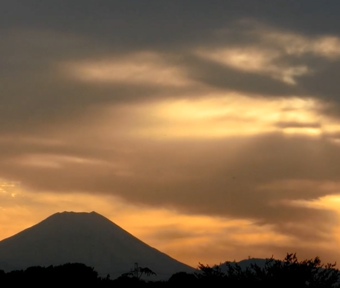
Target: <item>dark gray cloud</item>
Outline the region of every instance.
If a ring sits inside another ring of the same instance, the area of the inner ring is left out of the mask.
[[[246,18],[258,19],[287,29],[309,34],[337,33],[339,28],[337,13],[338,3],[332,3],[325,5],[316,0],[310,1],[262,1],[258,3],[249,0],[236,2],[232,1],[191,1],[182,2],[178,0],[168,3],[151,0],[141,2],[136,0],[128,1],[87,1],[74,1],[60,3],[48,1],[4,1],[1,16],[3,27],[7,28],[20,27],[48,27],[56,29],[82,32],[87,35],[111,35],[111,40],[120,35],[119,42],[126,40],[141,42],[144,36],[146,40],[154,39],[164,43],[165,39],[181,39],[190,35],[195,38],[208,30],[223,27],[227,24],[240,19]]]
[[[271,97],[288,95],[289,96],[297,93],[301,94],[298,88],[289,86],[281,81],[273,79],[267,76],[249,72],[241,71],[214,62],[193,57],[192,61],[186,60],[188,64],[186,68],[190,76],[197,81],[218,89],[229,90],[229,89],[247,93],[258,94]]]
[[[320,113],[331,115],[335,124],[339,119],[339,55],[327,46],[316,47],[322,36],[340,37],[339,2],[325,3],[317,0],[301,1],[214,1],[192,0],[158,1],[149,0],[109,1],[31,1],[7,0],[2,2],[0,15],[0,178],[20,180],[30,191],[64,193],[83,192],[101,195],[112,194],[134,203],[175,208],[185,213],[251,219],[259,225],[273,225],[279,232],[310,241],[327,238],[327,230],[335,223],[332,212],[288,205],[291,200],[314,200],[327,195],[336,194],[340,169],[339,146],[329,141],[329,137],[338,137],[337,132],[327,132],[325,138],[285,137],[281,134],[262,134],[244,137],[226,137],[221,140],[173,140],[163,141],[122,139],[115,131],[121,129],[120,120],[128,117],[115,111],[113,127],[107,134],[114,139],[101,138],[92,133],[91,123],[99,117],[92,109],[99,107],[127,105],[165,99],[191,99],[213,94],[223,95],[231,91],[250,96],[274,99],[293,97],[311,97],[330,105],[320,107]],[[190,84],[182,86],[158,85],[148,82],[102,82],[80,81],[72,77],[67,69],[60,70],[61,64],[112,59],[117,61],[145,51],[161,56],[165,66],[176,67]],[[246,62],[241,68],[203,56],[196,50],[213,51],[227,48],[245,51],[249,48],[265,51],[264,62],[251,69]],[[306,122],[286,120],[273,123],[280,128],[321,128],[320,120]],[[186,236],[172,231],[165,231],[163,235]],[[295,67],[306,68],[305,72],[294,72]],[[326,188],[321,183],[331,183],[335,188]]]
[[[339,89],[336,84],[338,81],[338,77],[340,73],[340,61],[335,61],[337,62],[330,63],[326,66],[322,66],[316,71],[311,75],[306,75],[300,78],[300,85],[304,87],[310,94],[322,100],[338,102],[340,98],[339,95]]]
[[[19,129],[23,125],[25,130],[38,125],[66,120],[86,107],[97,103],[127,100],[141,100],[152,97],[159,97],[160,93],[153,87],[114,84],[110,86],[86,85],[72,83],[57,75],[53,66],[61,62],[111,57],[118,57],[123,53],[146,50],[159,53],[170,52],[178,56],[180,60],[168,59],[171,63],[178,65],[186,72],[188,77],[211,87],[223,90],[235,90],[267,96],[280,96],[287,95],[312,96],[330,101],[337,107],[338,95],[337,82],[339,71],[337,62],[320,65],[316,67],[317,55],[301,60],[303,56],[289,55],[284,59],[285,63],[303,63],[317,69],[311,74],[298,77],[298,86],[292,86],[266,75],[238,70],[192,56],[192,49],[198,47],[220,48],[226,45],[232,47],[241,47],[255,44],[264,47],[269,44],[253,35],[254,24],[259,23],[263,26],[310,37],[326,35],[339,35],[339,26],[336,11],[339,4],[335,3],[324,5],[318,1],[278,2],[262,1],[256,4],[252,1],[213,1],[208,3],[204,1],[173,1],[169,3],[161,3],[157,1],[71,1],[67,3],[53,3],[49,1],[5,1],[1,10],[1,35],[0,72],[2,76],[0,90],[1,123],[7,122],[7,127]],[[172,96],[183,91],[173,91]],[[221,36],[217,31],[226,31]],[[280,59],[274,61],[279,63]]]

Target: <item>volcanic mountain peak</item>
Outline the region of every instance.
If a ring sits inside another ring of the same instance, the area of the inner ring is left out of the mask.
[[[0,268],[5,270],[22,269],[32,266],[41,266],[58,265],[70,262],[83,263],[94,268],[102,275],[110,274],[112,278],[117,277],[126,272],[129,272],[132,267],[136,263],[143,267],[148,267],[159,275],[158,279],[164,279],[179,271],[193,272],[194,269],[174,259],[144,243],[103,216],[95,212],[86,213],[84,212],[62,212],[54,214],[37,224],[15,235],[0,242]]]

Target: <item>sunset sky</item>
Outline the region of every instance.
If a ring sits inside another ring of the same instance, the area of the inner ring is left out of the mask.
[[[57,212],[68,211],[96,211],[148,244],[195,268],[199,262],[212,265],[229,260],[241,260],[250,257],[274,257],[282,259],[288,252],[296,252],[299,259],[320,257],[323,262],[340,261],[340,1],[294,0],[252,0],[95,0],[2,0],[0,16],[0,240],[11,236]]]

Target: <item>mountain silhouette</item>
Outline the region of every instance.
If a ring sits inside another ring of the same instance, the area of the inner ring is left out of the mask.
[[[182,271],[192,273],[195,269],[178,261],[146,244],[106,218],[95,212],[87,213],[64,212],[54,214],[37,224],[11,237],[0,241],[0,269],[7,271],[22,269],[32,266],[42,266],[59,265],[67,263],[82,263],[92,267],[103,277],[110,273],[111,280],[131,270],[136,262],[141,267],[147,267],[158,274],[149,280],[167,279],[174,273]]]

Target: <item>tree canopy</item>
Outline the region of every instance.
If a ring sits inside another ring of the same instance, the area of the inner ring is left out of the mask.
[[[109,274],[104,278],[99,277],[97,272],[92,268],[80,263],[69,263],[57,266],[41,267],[40,266],[30,267],[25,270],[17,270],[9,272],[0,271],[0,287],[94,287],[150,287],[178,287],[182,285],[189,287],[199,285],[205,285],[208,287],[222,286],[231,288],[236,287],[251,287],[302,288],[306,287],[311,288],[339,288],[340,272],[336,267],[336,263],[332,263],[322,264],[320,257],[299,261],[296,254],[287,254],[283,260],[277,260],[272,257],[265,260],[263,265],[250,261],[250,265],[246,267],[241,267],[238,263],[229,261],[220,265],[210,266],[199,263],[197,272],[192,274],[184,272],[178,272],[174,274],[166,281],[149,281],[142,279],[142,275],[149,276],[157,274],[148,267],[138,267],[138,273],[131,272],[125,273],[116,279],[110,279]]]

